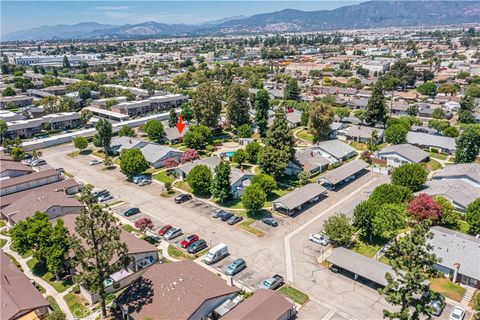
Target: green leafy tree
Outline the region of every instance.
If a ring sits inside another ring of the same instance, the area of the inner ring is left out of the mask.
[[[195,119],[196,119],[198,124],[206,126],[210,128],[215,128],[218,124],[219,119],[222,106],[221,102],[222,96],[222,88],[217,84],[211,82],[207,82],[200,85],[195,93],[191,102],[191,104]]]
[[[87,125],[87,124],[93,116],[93,114],[91,110],[86,109],[82,109],[80,113],[80,118],[83,124],[83,125]]]
[[[440,220],[440,224],[448,228],[457,229],[459,226],[459,222],[460,218],[459,214],[456,210],[451,201],[445,197],[440,195],[438,195],[433,198],[436,203],[440,206],[441,213]]]
[[[338,245],[344,245],[348,244],[351,240],[355,231],[353,226],[350,223],[349,218],[345,214],[341,213],[337,213],[336,215],[330,217],[325,221],[323,226],[325,234],[328,236],[331,241]]]
[[[199,150],[205,148],[210,141],[211,133],[210,129],[206,126],[201,125],[189,126],[189,131],[183,135],[183,141],[187,147]]]
[[[63,64],[62,62],[63,68],[70,68],[70,62],[67,56],[65,55],[63,58]]]
[[[383,87],[379,84],[374,86],[372,94],[368,101],[367,105],[366,116],[366,122],[373,124],[380,123],[385,125],[387,118],[387,109],[385,101],[385,98],[383,94]]]
[[[398,167],[393,170],[391,180],[393,185],[398,185],[403,186],[409,188],[413,192],[419,191],[427,180],[428,172],[420,163],[408,163],[402,165]]]
[[[314,141],[321,141],[327,139],[330,131],[330,126],[333,121],[334,117],[334,112],[332,106],[326,103],[322,102],[316,102],[310,107],[309,111],[308,124],[309,130],[314,136]]]
[[[394,124],[396,125],[389,126],[385,131],[385,138],[386,142],[394,144],[402,144],[407,142],[407,136],[409,129],[400,124]]]
[[[475,98],[480,98],[480,84],[472,84],[474,83],[470,84],[465,92],[465,96],[467,96]]]
[[[433,310],[429,305],[431,301],[432,295],[423,295],[430,290],[428,280],[436,275],[435,265],[439,261],[436,256],[432,253],[432,246],[426,241],[432,238],[432,234],[429,230],[429,223],[425,221],[414,225],[412,232],[408,233],[403,237],[395,239],[391,247],[387,250],[386,255],[394,271],[394,276],[390,273],[386,273],[387,286],[381,292],[389,303],[396,307],[394,311],[384,310],[384,317],[390,319],[419,319],[425,317],[430,318]]]
[[[295,153],[295,139],[288,125],[285,110],[282,108],[278,108],[275,114],[275,117],[272,126],[268,132],[265,142],[266,147],[270,147],[277,150],[277,151],[281,151],[287,154],[289,160],[294,159]]]
[[[373,193],[369,197],[369,201],[373,202],[379,206],[385,204],[403,204],[408,202],[413,199],[413,195],[411,190],[407,187],[399,185],[389,184],[382,184],[374,189]]]
[[[249,114],[249,109],[250,107],[248,99],[248,90],[243,86],[236,84],[232,84],[229,88],[227,94],[226,106],[227,110],[227,118],[230,125],[234,127],[238,127],[242,125],[250,123]]]
[[[247,123],[242,125],[237,129],[237,134],[239,138],[251,138],[253,133],[253,131],[250,124]]]
[[[265,146],[267,147],[262,148],[258,154],[258,158],[257,159],[259,164],[264,172],[271,175],[276,178],[277,178],[283,175],[288,165],[289,158],[289,154],[284,150],[280,150],[270,146]]]
[[[7,136],[8,129],[8,125],[6,121],[4,119],[0,119],[0,144],[3,144],[4,141]]]
[[[75,228],[76,234],[72,246],[74,254],[75,260],[81,267],[78,277],[79,282],[83,283],[88,287],[91,292],[97,292],[100,296],[102,317],[107,318],[106,305],[106,300],[105,281],[114,273],[126,268],[130,264],[132,260],[128,254],[128,249],[126,244],[120,241],[121,228],[117,224],[118,220],[107,210],[97,203],[97,199],[92,194],[90,188],[84,188],[80,196],[80,201],[85,204],[75,222]]]
[[[431,81],[426,81],[418,86],[417,89],[418,92],[424,95],[430,96],[434,97],[437,93],[437,86]]]
[[[97,123],[95,127],[97,132],[94,137],[97,146],[101,147],[106,155],[110,153],[111,139],[113,134],[113,130],[112,125],[108,120],[104,119],[100,119]]]
[[[121,153],[119,158],[120,162],[120,168],[122,173],[124,173],[130,180],[134,176],[139,174],[143,172],[149,168],[149,164],[142,153],[140,149],[124,149]]]
[[[230,175],[231,171],[230,167],[228,163],[223,160],[220,164],[215,167],[213,181],[212,180],[211,191],[212,195],[216,198],[222,203],[230,199],[231,199],[232,195],[230,181]]]
[[[448,127],[442,131],[443,135],[448,137],[457,138],[460,134],[459,130],[456,127],[450,126]]]
[[[480,198],[479,198],[474,201],[468,205],[465,215],[465,219],[469,224],[469,233],[470,233],[474,235],[480,234]]]
[[[195,165],[189,173],[187,177],[187,181],[189,185],[192,189],[193,193],[197,194],[206,195],[210,194],[210,191],[212,183],[212,173],[210,169],[205,165]]]
[[[395,237],[400,229],[405,228],[406,213],[405,206],[401,204],[387,204],[380,206],[372,221],[372,231],[374,235],[387,239],[391,239]]]
[[[260,210],[264,206],[266,199],[266,195],[259,185],[253,184],[245,188],[245,192],[241,199],[243,206],[250,212],[254,213]]]
[[[168,124],[169,127],[175,127],[178,122],[178,117],[176,112],[175,109],[172,108],[169,113]],[[182,118],[183,120],[183,115]]]
[[[52,231],[48,240],[48,247],[45,248],[45,256],[44,256],[47,268],[51,272],[55,275],[57,281],[60,280],[59,273],[65,266],[65,262],[69,260],[70,239],[68,230],[64,223],[63,219],[58,219]]]
[[[440,107],[434,110],[432,114],[432,118],[437,119],[443,119],[445,118],[445,114],[444,110]]]
[[[456,140],[456,152],[455,161],[458,163],[469,163],[475,161],[477,154],[478,156],[480,145],[480,135],[476,129],[470,128],[465,129]]]
[[[163,139],[164,133],[164,128],[160,120],[149,120],[145,123],[144,127],[144,131],[148,134],[149,139],[159,142]]]
[[[351,112],[352,111],[348,108],[341,107],[337,107],[336,109],[335,107],[335,114],[339,117],[341,121],[345,118],[349,117]]]
[[[247,159],[249,162],[254,164],[257,163],[257,159],[259,151],[260,151],[261,147],[259,143],[255,141],[248,143],[246,147],[245,146],[245,150],[247,154]]]
[[[270,108],[270,99],[268,91],[264,89],[260,89],[257,93],[255,97],[254,103],[255,115],[255,122],[258,128],[259,132],[262,137],[266,135],[268,122],[268,112]]]
[[[14,89],[10,87],[6,87],[2,92],[2,96],[4,97],[11,96],[15,96],[16,94],[15,90]]]
[[[267,174],[260,174],[253,176],[251,184],[253,184],[258,185],[264,192],[267,195],[271,194],[277,187],[277,183],[273,177]]]
[[[66,320],[66,315],[62,310],[58,309],[54,309],[53,311],[49,313],[46,317],[47,320]]]
[[[10,150],[10,154],[11,158],[15,161],[19,161],[23,160],[25,154],[22,148],[17,146],[15,146]]]
[[[293,100],[297,101],[300,100],[300,88],[296,79],[292,78],[290,78],[287,83],[284,90],[284,99],[287,100]]]
[[[238,149],[235,153],[232,159],[233,161],[234,162],[239,164],[240,166],[247,161],[248,156],[247,152],[243,149]]]
[[[370,200],[366,200],[359,203],[355,208],[353,214],[353,224],[356,228],[360,229],[361,233],[365,236],[373,234],[373,220],[377,211],[379,206],[374,202]]]
[[[85,137],[81,136],[79,136],[73,138],[73,141],[75,148],[79,149],[81,151],[85,150],[88,146],[88,141]]]
[[[191,105],[190,102],[184,102],[180,107],[183,120],[187,121],[191,121],[194,117],[194,113]]]
[[[136,135],[136,134],[133,128],[127,125],[125,125],[121,127],[118,132],[118,136],[122,137],[120,136],[135,137]]]

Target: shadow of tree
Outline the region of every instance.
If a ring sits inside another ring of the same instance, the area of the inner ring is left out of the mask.
[[[153,301],[154,292],[152,280],[141,277],[136,281],[124,292],[121,295],[116,301],[122,308],[127,309],[129,314],[134,313],[139,313],[145,305],[151,304]]]

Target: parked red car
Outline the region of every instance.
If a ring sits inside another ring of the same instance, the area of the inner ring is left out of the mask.
[[[160,236],[164,236],[168,230],[172,229],[172,226],[170,225],[166,225],[162,227],[158,232],[158,233]]]
[[[186,248],[190,246],[190,245],[198,240],[200,240],[199,239],[198,235],[194,234],[193,234],[184,239],[181,243],[182,248]]]

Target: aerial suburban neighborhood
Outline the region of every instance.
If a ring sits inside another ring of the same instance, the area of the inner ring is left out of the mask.
[[[256,1],[141,2],[111,0],[107,4],[95,1],[49,2],[2,1],[0,100],[0,226],[1,320],[128,319],[216,320],[319,319],[325,320],[410,319],[480,320],[480,1],[336,1],[326,2]],[[46,14],[51,9],[63,17]]]

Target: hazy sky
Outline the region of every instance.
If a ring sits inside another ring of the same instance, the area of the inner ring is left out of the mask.
[[[223,0],[213,1],[182,1],[178,0],[170,1],[19,1],[10,1],[0,0],[1,18],[1,34],[4,35],[16,31],[44,25],[69,24],[90,21],[107,24],[132,24],[150,21],[165,23],[178,23],[193,24],[228,17],[242,15],[250,16],[259,13],[265,13],[290,8],[308,11],[327,9],[333,9],[338,7],[358,3],[362,1],[348,0],[326,1],[322,0],[300,1],[250,1],[246,0],[240,1]]]

